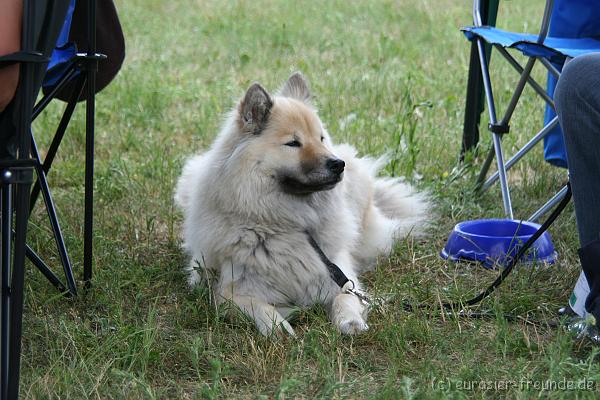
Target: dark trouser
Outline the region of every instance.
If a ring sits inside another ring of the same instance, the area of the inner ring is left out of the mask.
[[[559,121],[564,133],[569,169],[569,174],[572,188],[581,248],[580,255],[583,270],[589,286],[590,292],[585,304],[587,311],[600,318],[600,298],[600,257],[600,230],[600,52],[575,58],[568,63],[564,68],[554,94]]]

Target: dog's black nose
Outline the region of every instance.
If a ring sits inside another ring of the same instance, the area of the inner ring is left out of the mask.
[[[345,162],[343,160],[339,159],[331,158],[333,159],[328,159],[326,163],[326,167],[332,172],[337,174],[341,174],[344,170],[345,166]]]

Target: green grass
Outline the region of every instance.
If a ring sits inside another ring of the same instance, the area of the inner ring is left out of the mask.
[[[493,319],[480,320],[402,311],[403,298],[429,303],[469,297],[495,279],[496,274],[470,265],[446,263],[437,256],[454,223],[464,219],[503,216],[498,187],[479,197],[473,193],[473,182],[490,140],[484,130],[481,151],[458,164],[469,48],[458,28],[470,23],[470,2],[444,1],[182,1],[134,0],[117,2],[127,41],[127,59],[117,79],[97,97],[95,271],[92,291],[73,300],[64,300],[32,266],[27,269],[21,385],[21,397],[41,399],[240,398],[473,398],[506,397],[596,398],[597,393],[530,389],[485,390],[485,383],[600,380],[597,351],[552,325],[558,308],[565,304],[578,274],[577,239],[572,206],[551,229],[561,261],[551,268],[521,269],[477,309],[495,314]],[[255,80],[274,90],[295,70],[302,70],[311,82],[323,119],[335,140],[353,143],[363,155],[391,151],[394,156],[385,173],[403,175],[434,194],[437,213],[428,239],[400,242],[390,259],[382,259],[376,271],[365,276],[365,284],[373,293],[390,296],[390,301],[369,316],[370,331],[356,338],[338,335],[319,306],[301,313],[294,325],[299,337],[271,340],[261,337],[247,320],[225,320],[222,310],[213,308],[206,289],[188,290],[182,268],[187,261],[178,244],[181,219],[172,202],[173,188],[185,158],[211,144],[225,113]],[[79,108],[49,177],[72,259],[81,277],[82,247],[84,113]],[[565,172],[545,165],[539,150],[510,174],[517,217],[526,217],[563,183]],[[506,150],[521,144],[542,124],[541,103],[528,89],[512,124],[514,132],[504,140]],[[506,28],[535,31],[543,1],[502,3],[500,20]],[[34,213],[28,241],[56,267],[58,259],[41,206]],[[35,125],[39,142],[45,149],[62,105],[53,105]],[[515,78],[507,66],[499,62],[492,71],[512,78],[494,80],[496,96],[505,105]],[[538,322],[506,321],[505,312]],[[474,380],[472,390],[460,390]]]

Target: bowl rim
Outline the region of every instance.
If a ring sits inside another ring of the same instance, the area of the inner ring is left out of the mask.
[[[453,230],[458,234],[473,238],[492,239],[499,240],[497,239],[512,240],[518,239],[521,240],[526,240],[534,235],[534,233],[530,234],[516,235],[504,235],[500,236],[476,234],[464,231],[463,227],[475,222],[484,223],[510,223],[518,225],[516,226],[523,225],[528,226],[538,231],[541,225],[526,220],[506,219],[476,219],[474,220],[470,220],[462,221],[456,224]]]

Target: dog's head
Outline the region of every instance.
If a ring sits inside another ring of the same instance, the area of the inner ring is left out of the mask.
[[[311,103],[311,96],[309,86],[305,78],[299,73],[294,73],[286,82],[276,95],[272,96],[258,83],[252,84],[237,108],[237,124],[244,141],[245,156],[251,157],[259,173],[265,174],[276,182],[284,192],[296,195],[305,195],[320,191],[329,190],[342,180],[345,163],[332,153],[330,139]]]

